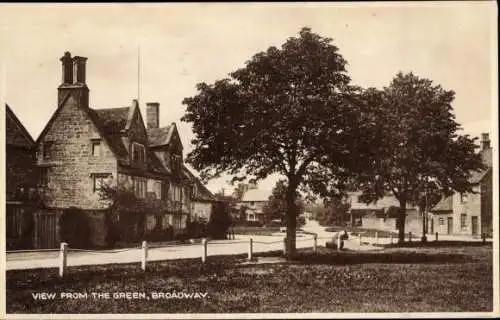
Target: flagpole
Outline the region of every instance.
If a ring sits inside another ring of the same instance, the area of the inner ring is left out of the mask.
[[[137,99],[140,106],[140,104],[140,68],[140,46],[138,46],[137,63]]]

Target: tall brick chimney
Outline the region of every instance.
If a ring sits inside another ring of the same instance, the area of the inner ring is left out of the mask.
[[[70,52],[65,52],[62,58],[60,59],[62,63],[62,83],[58,88],[58,107],[60,107],[62,103],[68,95],[71,95],[77,103],[78,107],[87,108],[89,107],[89,90],[86,84],[86,66],[85,66],[87,58],[78,56],[72,58]]]
[[[59,58],[62,63],[62,84],[72,84],[73,82],[73,64],[70,52],[65,52],[63,56],[64,57]]]
[[[482,133],[481,136],[482,136],[481,143],[481,150],[489,149],[491,147],[490,143],[489,134],[487,133]]]
[[[78,84],[85,84],[86,76],[86,62],[87,58],[85,57],[75,56],[73,59],[73,72],[74,78],[73,83]]]
[[[157,102],[149,102],[147,103],[146,104],[147,108],[146,112],[147,124],[147,128],[159,128],[159,103]]]

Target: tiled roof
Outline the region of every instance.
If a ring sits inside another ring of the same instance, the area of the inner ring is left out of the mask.
[[[351,209],[358,210],[380,210],[385,208],[394,207],[399,207],[400,205],[399,201],[395,197],[391,195],[385,196],[373,203],[368,204],[361,202],[358,198],[361,194],[361,192],[353,192],[348,195],[351,201]],[[414,207],[407,203],[407,209]]]
[[[197,193],[194,198],[195,200],[204,201],[218,201],[218,200],[206,187],[187,167],[183,165],[183,171],[188,178],[195,183],[196,183],[197,189]]]
[[[128,152],[121,138],[120,131],[125,128],[129,111],[131,110],[128,106],[123,108],[99,109],[88,109],[88,113],[108,144],[114,153],[119,157],[127,156]]]
[[[128,152],[122,140],[122,132],[127,129],[127,125],[130,120],[131,107],[123,107],[121,108],[97,109],[88,109],[89,114],[107,142],[110,147],[117,156],[123,158],[127,156]],[[147,172],[141,169],[132,167],[127,164],[127,161],[119,161],[120,170],[135,174],[142,174],[146,173],[152,175],[159,174],[163,175],[170,174],[170,170],[163,165],[153,151],[149,150],[147,152],[148,164]]]
[[[243,196],[241,201],[246,202],[255,202],[268,201],[269,197],[270,196],[272,192],[271,190],[267,190],[261,189],[255,188],[257,189],[250,189],[245,192]]]
[[[484,177],[491,169],[491,167],[485,170],[479,171],[474,171],[469,179],[469,182],[475,184],[475,183],[479,183]]]
[[[152,147],[165,145],[169,144],[171,139],[174,127],[172,123],[171,125],[159,128],[149,128],[147,129],[148,139],[149,145]]]
[[[120,108],[98,109],[90,109],[89,111],[95,114],[97,119],[98,124],[104,133],[109,134],[115,134],[119,133],[124,130],[128,121],[129,111],[130,113],[130,107],[124,107]]]
[[[453,209],[453,196],[449,196],[442,199],[441,200],[437,205],[433,207],[430,211],[434,212],[437,211],[452,211]]]
[[[6,140],[6,145],[9,145],[29,148],[34,147],[34,140],[14,113],[6,103],[6,130],[5,134]]]

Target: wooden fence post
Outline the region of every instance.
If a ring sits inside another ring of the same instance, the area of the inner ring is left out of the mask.
[[[337,250],[339,251],[341,250],[342,238],[340,231],[337,236]]]
[[[390,244],[393,244],[393,236],[391,232],[390,237]]]
[[[67,266],[67,260],[68,244],[64,242],[62,242],[61,244],[60,242],[59,261],[59,277],[63,278],[64,276],[65,270]]]
[[[378,244],[379,243],[378,232],[379,231],[375,232],[375,243]]]
[[[360,247],[362,244],[362,237],[361,233],[358,233],[358,243]]]
[[[412,242],[412,232],[409,232],[409,242]]]
[[[142,247],[141,264],[141,268],[144,272],[146,269],[148,253],[148,245],[146,241],[143,241],[142,243]]]
[[[438,241],[438,232],[435,232],[435,241]]]
[[[250,238],[249,240],[248,255],[248,259],[250,262],[253,258],[253,238]]]
[[[202,239],[202,254],[201,258],[203,263],[205,263],[207,258],[207,241],[204,237],[204,239]]]
[[[314,234],[313,239],[313,252],[316,253],[317,251],[317,234]]]

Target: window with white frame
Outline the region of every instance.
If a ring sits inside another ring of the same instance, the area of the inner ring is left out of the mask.
[[[180,186],[176,185],[171,185],[172,193],[172,200],[175,201],[181,201],[182,196],[181,194],[181,190]]]
[[[112,177],[111,173],[94,173],[93,175],[92,173],[93,192],[95,193],[100,191],[103,186],[105,186],[109,185],[111,177]]]
[[[146,155],[145,146],[142,144],[135,142],[133,142],[132,145],[132,162],[136,164],[144,164],[146,161]]]
[[[466,230],[467,228],[467,214],[461,214],[460,217],[460,226],[462,230]]]
[[[443,226],[444,224],[444,218],[439,218],[439,225]]]
[[[100,157],[101,155],[101,141],[99,140],[93,140],[92,142],[91,153],[92,157]]]
[[[138,177],[134,177],[133,180],[133,187],[135,195],[140,198],[144,198],[146,197],[147,185],[147,179]]]

